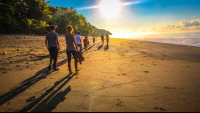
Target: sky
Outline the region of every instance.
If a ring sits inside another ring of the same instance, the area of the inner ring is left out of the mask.
[[[110,31],[114,37],[119,36],[117,37],[123,36],[130,37],[136,35],[154,34],[165,33],[175,33],[200,32],[200,0],[46,0],[50,1],[52,6],[69,7],[74,7],[79,14],[83,14],[86,18],[88,22],[89,22],[96,27],[100,29],[104,29]]]

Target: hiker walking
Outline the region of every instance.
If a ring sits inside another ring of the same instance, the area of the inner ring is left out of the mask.
[[[82,60],[83,61],[84,61],[84,57],[82,55],[82,46],[81,35],[80,37],[81,33],[82,32],[78,32],[78,35],[76,35],[76,41],[78,48],[79,46],[80,53]]]
[[[109,35],[107,33],[106,38],[107,44],[108,46],[109,39]]]
[[[69,74],[72,74],[73,73],[71,69],[71,53],[73,55],[75,62],[75,72],[77,72],[78,71],[77,66],[78,58],[77,60],[76,50],[78,50],[78,47],[76,43],[75,37],[76,36],[72,33],[73,29],[71,25],[68,25],[67,28],[67,33],[65,34],[66,46],[67,44],[66,52],[68,60],[68,66]]]
[[[53,70],[56,71],[60,69],[56,67],[58,52],[60,49],[60,47],[58,39],[58,35],[55,31],[55,26],[52,25],[50,28],[51,31],[46,34],[46,37],[45,42],[46,46],[49,51],[50,55],[50,63],[48,69],[51,70],[52,59],[53,60],[54,60],[53,66]]]
[[[95,37],[93,35],[93,43],[95,46]]]
[[[101,37],[102,45],[104,44],[104,37],[103,33]]]

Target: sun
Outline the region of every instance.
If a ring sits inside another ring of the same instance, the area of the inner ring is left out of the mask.
[[[112,18],[116,17],[119,13],[121,6],[120,1],[118,0],[101,0],[100,4],[99,5],[99,6],[101,10],[102,14],[108,18]]]

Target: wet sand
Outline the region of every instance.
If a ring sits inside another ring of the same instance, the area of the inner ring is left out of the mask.
[[[1,35],[0,38],[0,94],[0,112],[16,112],[20,111],[39,112],[93,112],[200,112],[200,48],[187,46],[138,41],[134,40],[111,38],[108,47],[106,44],[106,39],[103,46],[101,43],[100,37],[97,37],[95,46],[92,42],[92,37],[89,37],[90,43],[87,51],[83,50],[83,56],[85,57],[85,61],[78,65],[79,73],[68,75],[67,58],[65,51],[66,46],[64,37],[60,35],[59,39],[61,47],[61,50],[58,55],[58,61],[57,65],[60,70],[48,72],[49,58],[49,54],[44,44],[45,36],[11,35]],[[74,66],[74,60],[72,60],[72,71],[75,71]],[[5,51],[7,55],[3,55]]]

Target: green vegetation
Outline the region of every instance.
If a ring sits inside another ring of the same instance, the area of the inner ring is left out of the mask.
[[[65,7],[60,7],[48,5],[51,4],[45,0],[0,0],[0,33],[6,34],[10,33],[17,34],[46,34],[49,30],[51,25],[55,25],[57,27],[56,30],[59,34],[65,34],[66,32],[66,26],[68,25],[72,25],[74,30],[74,34],[80,31],[82,35],[99,36],[106,33],[111,35],[111,33],[105,30],[98,29],[94,26],[91,25],[82,14],[78,14],[78,12],[72,7],[69,8]]]

